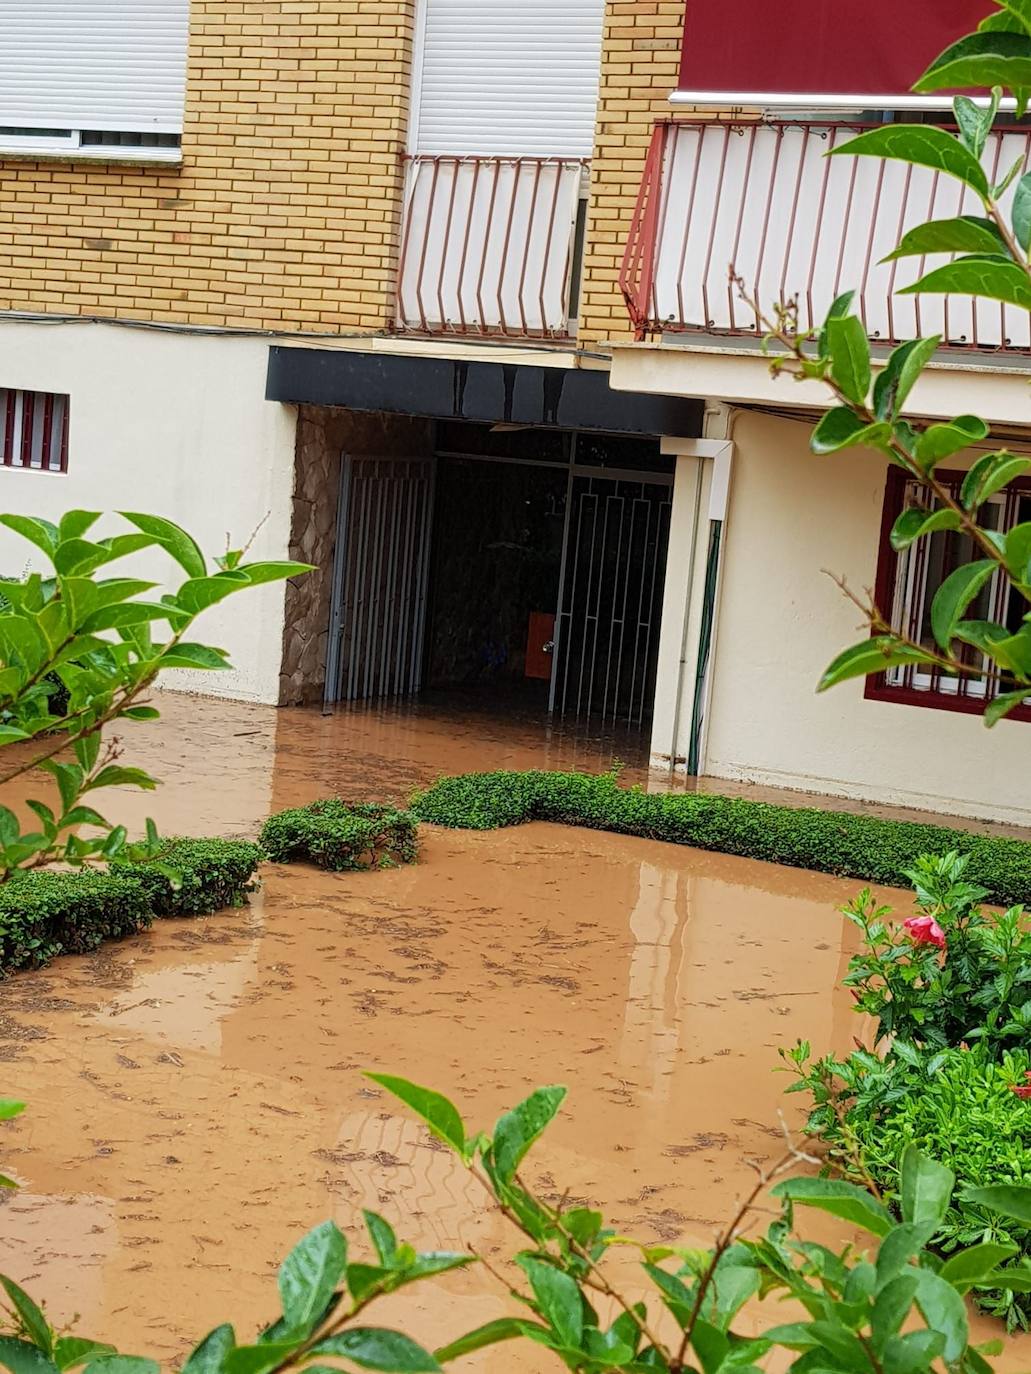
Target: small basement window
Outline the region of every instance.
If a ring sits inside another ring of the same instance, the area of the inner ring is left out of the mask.
[[[931,605],[938,588],[956,567],[980,557],[970,537],[961,531],[939,531],[898,553],[891,547],[889,534],[899,514],[908,505],[926,503],[925,489],[894,467],[889,473],[883,512],[875,597],[877,605],[895,629],[928,647],[936,647],[930,620]],[[957,677],[923,665],[904,665],[867,679],[866,698],[979,714],[999,690],[1011,690],[1013,686],[988,679],[988,661],[971,646],[963,647],[963,661],[975,671],[970,676]],[[1021,626],[1027,606],[1000,571],[989,581],[965,613],[968,619],[991,620],[1008,626],[1014,632]],[[981,509],[979,522],[987,529],[1005,533],[1018,524],[1031,520],[1031,484],[1016,481],[989,499]],[[958,497],[964,472],[935,472],[951,494]],[[1031,696],[1008,717],[1031,721]]]
[[[54,473],[66,473],[68,464],[68,442],[70,397],[65,394],[0,388],[0,436],[3,467]]]

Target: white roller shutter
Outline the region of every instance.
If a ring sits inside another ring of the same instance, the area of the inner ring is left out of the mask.
[[[189,0],[0,0],[0,126],[34,129],[85,129],[175,133],[182,130]]]
[[[420,154],[559,156],[588,157],[591,153],[598,96],[604,0],[424,0],[421,52],[417,54],[417,91],[413,151]]]

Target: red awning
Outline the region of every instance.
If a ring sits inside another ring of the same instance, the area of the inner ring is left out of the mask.
[[[759,93],[865,95],[882,98],[905,94],[937,54],[957,39],[975,30],[979,21],[996,8],[984,0],[829,0],[687,0],[679,91],[745,95]]]

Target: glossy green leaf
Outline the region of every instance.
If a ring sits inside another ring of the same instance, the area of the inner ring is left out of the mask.
[[[1001,1289],[1016,1293],[1031,1293],[1031,1269],[1024,1267],[1014,1267],[1009,1268],[997,1269],[986,1274],[975,1286],[979,1288],[994,1289]]]
[[[1001,90],[996,87],[989,102],[985,105],[978,103],[963,94],[953,100],[953,109],[961,139],[970,152],[980,160],[997,114],[1000,102]]]
[[[810,443],[813,452],[819,454],[832,453],[860,445],[876,448],[884,448],[891,440],[891,426],[885,422],[867,424],[848,407],[836,407],[823,416],[812,433]]]
[[[277,1340],[246,1346],[238,1346],[231,1349],[224,1355],[222,1366],[223,1374],[265,1374],[274,1369],[296,1351],[300,1343],[296,1340]]]
[[[936,335],[928,338],[908,341],[892,351],[885,365],[875,379],[873,393],[874,412],[880,421],[892,421],[898,416],[921,373],[941,343],[941,336]]]
[[[363,1209],[363,1217],[374,1247],[381,1264],[388,1267],[394,1262],[398,1250],[396,1235],[389,1223],[376,1213]]]
[[[930,661],[929,655],[901,644],[892,636],[883,635],[870,638],[850,647],[837,656],[824,672],[816,689],[821,692],[852,678],[882,673],[893,666]]]
[[[52,522],[36,517],[4,513],[0,517],[0,523],[31,542],[52,559],[59,542],[59,529]]]
[[[950,1284],[929,1269],[916,1270],[918,1277],[916,1302],[930,1329],[943,1335],[945,1339],[943,1357],[947,1363],[958,1360],[967,1347],[969,1334],[967,1313],[963,1298]]]
[[[547,1334],[545,1328],[515,1318],[501,1318],[487,1323],[435,1351],[435,1359],[443,1365],[490,1346],[527,1335],[531,1325],[539,1334]]]
[[[931,512],[922,507],[910,507],[901,512],[892,528],[889,538],[893,548],[900,551],[908,547],[919,538],[944,530],[955,530],[961,527],[961,519],[957,513],[948,508],[944,508]]]
[[[144,533],[152,537],[179,565],[192,578],[204,577],[206,571],[206,565],[201,551],[191,536],[177,525],[164,518],[143,513],[121,512],[122,516]]]
[[[884,1238],[878,1250],[876,1261],[876,1276],[878,1285],[884,1285],[900,1274],[925,1247],[937,1229],[937,1222],[912,1224],[906,1223],[895,1226]]]
[[[799,1205],[811,1206],[835,1215],[876,1235],[885,1236],[891,1229],[893,1224],[890,1212],[865,1189],[841,1180],[803,1177],[790,1179],[778,1184],[771,1190],[773,1195]]]
[[[827,345],[831,361],[831,376],[847,399],[858,405],[865,405],[871,382],[870,348],[864,324],[854,314],[829,319],[826,325]]]
[[[963,1193],[963,1200],[984,1207],[995,1214],[1017,1221],[1023,1225],[1031,1227],[1031,1185],[1000,1184],[968,1189]]]
[[[0,1121],[4,1121],[13,1119],[22,1114],[25,1109],[25,1103],[11,1099],[0,1099]]]
[[[117,1353],[114,1347],[105,1343],[74,1336],[64,1336],[57,1339],[54,1349],[54,1358],[60,1370],[72,1369],[99,1356]]]
[[[704,1374],[716,1374],[726,1362],[731,1349],[730,1341],[727,1335],[702,1317],[696,1317],[693,1329],[691,1347],[701,1366]]]
[[[964,1292],[987,1276],[998,1266],[1019,1252],[1018,1246],[986,1242],[955,1253],[946,1260],[940,1272],[943,1279]]]
[[[192,579],[182,584],[177,594],[176,601],[177,606],[189,615],[194,616],[250,585],[245,575],[235,572],[223,572],[215,575]]]
[[[56,1374],[57,1367],[44,1351],[29,1342],[10,1336],[0,1335],[0,1367],[12,1371],[12,1374]]]
[[[523,1158],[556,1114],[566,1095],[566,1087],[551,1086],[537,1089],[523,1102],[500,1118],[495,1126],[492,1149],[494,1167],[499,1177],[506,1183],[511,1180]]]
[[[873,156],[926,166],[961,180],[982,197],[986,197],[989,189],[986,173],[980,163],[957,138],[936,126],[924,124],[892,124],[869,130],[830,151],[828,155]]]
[[[685,1327],[691,1320],[694,1304],[694,1298],[691,1292],[679,1278],[663,1269],[656,1264],[644,1264],[645,1271],[662,1294],[664,1303],[681,1326]]]
[[[115,629],[155,621],[168,620],[173,609],[161,603],[151,603],[136,601],[131,601],[100,608],[86,617],[80,627],[83,633],[92,634],[111,629]]]
[[[924,471],[931,471],[937,463],[986,438],[989,432],[989,426],[979,417],[971,415],[962,415],[946,423],[933,424],[920,433],[915,443],[914,454]]]
[[[160,1374],[160,1368],[156,1361],[149,1358],[120,1354],[102,1355],[85,1366],[86,1374]]]
[[[327,1221],[310,1231],[294,1248],[282,1263],[277,1277],[285,1322],[291,1331],[308,1335],[317,1319],[321,1317],[345,1271],[347,1255],[347,1241],[334,1221]]]
[[[931,609],[931,625],[937,643],[945,650],[949,649],[955,636],[957,626],[971,603],[995,574],[997,566],[992,560],[980,560],[957,568],[948,576],[935,593]],[[920,1216],[911,1216],[905,1220],[916,1221],[928,1219]]]
[[[236,1343],[234,1328],[228,1324],[222,1324],[210,1332],[194,1349],[183,1366],[181,1374],[221,1374],[224,1359]]]
[[[101,740],[101,732],[97,730],[74,741],[74,752],[78,763],[85,773],[92,770],[99,755]]]
[[[75,509],[67,512],[61,517],[58,527],[58,536],[59,542],[81,537],[87,530],[91,528],[100,517],[100,512]]]
[[[984,455],[975,461],[965,476],[961,488],[961,502],[967,510],[974,510],[992,495],[1031,469],[1031,459],[1016,456],[1005,450]]]
[[[572,1277],[549,1264],[527,1255],[519,1255],[516,1261],[528,1278],[540,1314],[556,1334],[561,1344],[578,1350],[582,1344],[584,1323],[583,1302],[578,1285]]]
[[[941,1356],[946,1346],[946,1337],[942,1333],[932,1330],[919,1330],[891,1338],[886,1344],[881,1360],[882,1374],[925,1374],[935,1360]]]
[[[1023,310],[1031,310],[1031,283],[1026,272],[1014,262],[991,258],[968,257],[934,269],[912,284],[901,289],[900,294],[955,294],[995,300],[1014,305]]]
[[[901,1168],[901,1190],[900,1197],[903,1220],[908,1223],[941,1222],[947,1210],[955,1182],[955,1176],[952,1171],[911,1145],[904,1152]]]
[[[379,1371],[383,1374],[434,1374],[441,1368],[434,1356],[406,1335],[392,1330],[354,1327],[329,1337],[312,1348],[312,1355],[329,1355],[342,1357],[364,1369]]]
[[[21,1321],[25,1332],[36,1346],[48,1356],[53,1356],[53,1336],[49,1324],[38,1306],[25,1290],[7,1276],[0,1275],[0,1282],[8,1298]]]
[[[1019,690],[998,695],[986,706],[983,719],[986,726],[990,728],[1026,702],[1030,694],[1025,690]]]
[[[896,249],[881,261],[887,262],[914,256],[924,256],[939,253],[982,254],[1004,254],[1008,252],[1005,241],[993,221],[985,217],[966,215],[946,219],[929,221],[908,231],[900,241]]]
[[[461,1154],[465,1151],[466,1140],[463,1122],[457,1110],[451,1102],[441,1094],[419,1086],[403,1078],[383,1074],[367,1073],[367,1077],[397,1097],[425,1122],[434,1135]]]
[[[963,38],[951,45],[934,60],[912,88],[917,93],[955,89],[1004,87],[1009,89],[1031,86],[1031,38],[1027,34],[993,31],[982,31]]]
[[[314,570],[314,565],[292,561],[267,561],[241,565],[234,571],[245,575],[250,585],[259,585],[306,574]]]
[[[1031,174],[1025,174],[1017,184],[1011,212],[1011,219],[1014,236],[1026,254],[1031,246]]]
[[[1031,522],[1021,522],[1011,528],[1005,537],[1004,550],[1006,567],[1015,580],[1022,583],[1031,583]]]
[[[183,668],[207,671],[221,671],[230,667],[226,651],[202,644],[183,641],[173,645],[161,655],[160,663],[162,668]]]

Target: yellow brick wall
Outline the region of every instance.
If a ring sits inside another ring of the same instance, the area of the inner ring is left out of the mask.
[[[579,342],[587,346],[606,339],[626,339],[633,335],[617,279],[654,123],[671,115],[667,97],[677,84],[685,0],[608,0],[604,31],[599,109],[592,166]]]
[[[227,326],[339,331],[384,328],[392,316],[415,0],[192,0],[183,168],[0,159],[0,310],[85,314]]]

